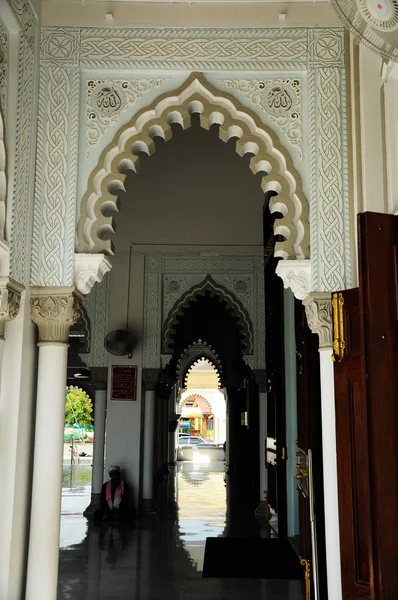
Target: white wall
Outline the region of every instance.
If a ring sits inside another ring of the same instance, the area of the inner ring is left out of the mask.
[[[111,383],[110,379],[111,367],[109,373],[107,413],[106,434],[105,476],[108,479],[108,469],[111,464],[120,464],[128,484],[133,485],[135,506],[138,507],[140,455],[141,447],[140,432],[142,403],[141,382],[142,348],[143,296],[144,263],[143,256],[132,256],[131,262],[129,327],[135,334],[138,339],[138,344],[131,359],[109,355],[108,365],[137,365],[138,369],[137,394],[137,400],[133,402],[129,401],[110,401]],[[111,274],[111,290],[109,320],[109,331],[126,328],[127,310],[127,298],[129,274],[129,255],[114,256]]]

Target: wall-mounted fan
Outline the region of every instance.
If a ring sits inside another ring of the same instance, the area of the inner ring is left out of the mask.
[[[116,330],[107,334],[105,338],[104,344],[107,351],[113,355],[122,356],[127,355],[131,358],[133,352],[137,344],[137,340],[135,336],[128,331],[122,330]]]
[[[331,0],[331,4],[342,22],[347,26],[353,35],[372,50],[384,58],[388,60],[398,61],[398,0]]]

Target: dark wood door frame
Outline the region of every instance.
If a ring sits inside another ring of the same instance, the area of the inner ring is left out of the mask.
[[[397,356],[398,344],[398,216],[365,212],[358,217],[359,247],[359,294],[362,330],[362,357],[364,388],[367,408],[371,539],[370,550],[370,567],[373,586],[372,600],[396,600],[398,596],[398,372]]]

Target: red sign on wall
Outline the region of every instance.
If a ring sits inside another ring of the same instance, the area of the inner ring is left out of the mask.
[[[111,400],[130,401],[136,401],[137,397],[137,366],[112,366],[111,391]]]

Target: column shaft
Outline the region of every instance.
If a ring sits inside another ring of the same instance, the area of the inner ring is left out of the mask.
[[[145,390],[145,406],[144,429],[144,447],[143,470],[143,491],[142,495],[144,502],[147,500],[153,500],[154,494],[153,484],[154,482],[154,438],[155,416],[155,405],[156,399],[154,390]]]
[[[328,590],[328,598],[335,600],[341,600],[342,596],[341,579],[340,548],[340,538],[338,500],[337,461],[335,414],[334,364],[331,359],[332,347],[319,348],[320,357],[321,393],[322,415],[323,457],[324,483],[325,525],[326,551]]]
[[[65,409],[66,372],[67,362],[67,345],[43,345],[39,349],[36,420],[31,516],[26,596],[26,600],[55,600],[57,593],[61,492],[63,457],[63,432]]]
[[[264,490],[267,490],[268,481],[267,472],[265,465],[265,449],[267,434],[267,396],[265,392],[259,392],[259,455],[260,460],[260,496],[259,501],[264,503]]]
[[[96,390],[95,395],[94,424],[93,464],[92,479],[92,495],[96,494],[100,494],[104,478],[104,455],[105,433],[105,417],[106,413],[107,391],[105,390]]]

